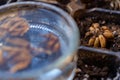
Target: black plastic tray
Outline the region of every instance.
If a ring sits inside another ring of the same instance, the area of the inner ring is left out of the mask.
[[[106,79],[109,77],[113,79],[117,76],[117,73],[120,73],[119,71],[120,71],[119,69],[120,65],[120,53],[119,51],[117,52],[112,51],[108,49],[104,49],[89,47],[84,46],[81,44],[79,48],[78,55],[77,53],[78,57],[78,60],[77,65],[80,69],[82,65],[96,66],[100,68],[102,68],[106,66],[109,70],[108,69],[108,74],[104,77],[107,77],[106,76],[108,77],[104,79]],[[85,34],[85,33],[89,27],[92,23],[97,22],[101,23],[101,22],[105,21],[104,25],[107,24],[113,24],[120,25],[120,21],[119,23],[120,17],[120,12],[118,11],[111,10],[99,8],[92,8],[94,9],[90,9],[86,11],[81,16],[81,14],[76,16],[75,19],[78,23],[78,26],[80,30],[80,34],[81,38],[83,38]],[[98,76],[100,77],[103,77],[105,76],[100,75],[102,76]],[[91,20],[90,20],[87,18],[91,18]],[[118,80],[120,79],[118,76]],[[90,73],[89,75],[91,75]],[[94,76],[96,76],[95,74]],[[81,64],[82,63],[84,64]]]

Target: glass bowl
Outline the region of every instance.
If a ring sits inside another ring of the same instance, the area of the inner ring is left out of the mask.
[[[28,70],[24,70],[13,74],[7,72],[1,71],[0,74],[0,79],[6,79],[11,80],[9,79],[16,80],[26,80],[30,79],[35,80],[54,80],[55,78],[60,79],[57,77],[60,77],[66,80],[71,73],[70,72],[71,72],[75,73],[73,71],[76,66],[76,62],[73,61],[73,58],[77,50],[79,43],[79,31],[75,22],[71,17],[71,16],[62,10],[61,9],[49,4],[41,2],[33,2],[30,1],[26,2],[18,2],[5,5],[1,6],[0,9],[0,13],[1,19],[0,17],[0,22],[1,24],[3,19],[4,20],[5,18],[17,16],[24,18],[29,24],[29,28],[30,28],[26,36],[29,41],[30,41],[30,45],[35,46],[33,47],[38,47],[38,43],[35,41],[41,41],[44,39],[40,39],[40,35],[39,37],[38,34],[42,29],[43,31],[44,32],[40,33],[41,35],[46,33],[44,30],[51,33],[55,34],[58,38],[60,42],[60,48],[61,54],[54,54],[50,55],[50,58],[45,58],[43,55],[44,60],[39,63],[37,63],[41,66],[37,66],[37,64],[33,64],[33,66],[36,68],[29,68]],[[38,60],[33,60],[33,62],[36,62]],[[10,37],[9,35],[6,37]],[[20,42],[21,44],[23,43],[21,42]],[[43,44],[42,44],[43,46],[45,45]],[[64,73],[64,77],[63,75]],[[69,74],[68,72],[69,71]]]

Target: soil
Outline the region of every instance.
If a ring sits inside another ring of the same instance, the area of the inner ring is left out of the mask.
[[[82,3],[85,4],[87,9],[93,8],[96,7],[105,8],[109,8],[110,9],[109,5],[111,0],[81,0]]]
[[[95,52],[83,50],[79,50],[78,53],[77,67],[76,74],[73,80],[108,80],[108,79],[112,80],[116,79],[114,80],[118,80],[120,79],[118,75],[117,77],[117,73],[119,73],[118,69],[119,67],[119,61],[116,60],[118,59],[114,56],[104,54],[100,54]]]
[[[117,0],[81,0],[81,1],[84,5],[85,3],[86,9],[94,8],[98,7],[96,8],[102,8],[114,10],[120,10],[120,5],[119,7],[120,2]],[[113,6],[111,6],[112,3]]]

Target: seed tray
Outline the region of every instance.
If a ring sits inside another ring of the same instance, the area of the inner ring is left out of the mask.
[[[118,43],[114,43],[117,41],[115,41],[117,38],[118,42],[119,40],[120,39],[115,36],[112,43],[108,42],[110,43],[107,42],[108,46],[107,44],[106,48],[101,48],[99,47],[97,48],[85,46],[86,42],[84,39],[85,34],[93,22],[94,23],[98,23],[102,26],[105,25],[109,27],[110,28],[114,27],[118,29],[119,29],[120,25],[119,21],[120,19],[120,12],[118,11],[111,10],[100,8],[94,8],[86,11],[82,14],[78,11],[74,16],[75,19],[78,24],[78,25],[80,32],[80,37],[81,47],[80,45],[79,50],[77,56],[78,54],[77,68],[76,75],[74,79],[75,80],[81,80],[86,78],[88,80],[108,80],[106,79],[114,80],[112,79],[118,80],[120,79],[118,75],[120,73],[119,71],[120,51],[119,46],[119,42]],[[114,45],[117,44],[117,46]]]

